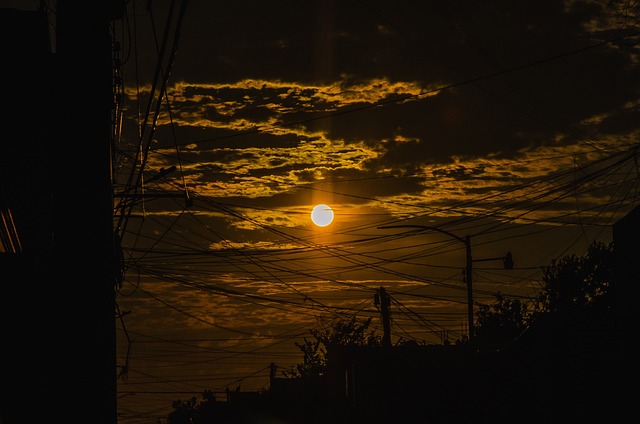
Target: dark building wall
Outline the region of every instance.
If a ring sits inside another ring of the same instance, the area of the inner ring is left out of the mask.
[[[116,422],[115,303],[113,212],[111,182],[111,121],[113,105],[113,83],[112,42],[110,30],[114,1],[104,0],[88,2],[77,0],[58,0],[56,4],[56,68],[55,79],[56,119],[53,128],[53,140],[57,146],[53,154],[53,205],[54,247],[52,269],[55,281],[63,283],[57,319],[60,329],[57,340],[64,350],[59,354],[59,369],[55,379],[64,382],[65,391],[75,397],[73,415],[63,417],[68,422],[91,422],[99,424],[112,424]],[[73,99],[73,107],[64,107],[63,99]]]
[[[56,347],[55,333],[60,330],[55,323],[56,308],[56,290],[50,272],[53,233],[52,220],[51,150],[53,146],[50,139],[53,116],[53,64],[47,16],[42,12],[0,8],[0,37],[2,60],[0,79],[2,83],[2,129],[0,133],[0,209],[13,217],[16,244],[10,253],[0,253],[0,266],[3,358],[1,419],[3,423],[32,422],[44,421],[56,403],[47,395],[58,389],[52,370],[57,364],[50,352]],[[34,399],[38,399],[39,407],[33,408]]]
[[[50,158],[52,145],[49,140],[52,117],[52,59],[47,17],[44,13],[11,9],[0,9],[0,35],[2,62],[0,73],[2,86],[2,130],[0,134],[0,207],[10,210],[18,229],[22,250],[32,254],[49,249],[51,241],[51,191]]]
[[[619,335],[622,340],[636,339],[638,335],[638,326],[633,322],[637,319],[634,311],[640,289],[640,207],[636,207],[613,225],[613,235],[615,258],[615,282],[614,291],[617,323],[619,330]]]
[[[640,207],[636,207],[613,225],[613,237],[615,257],[615,284],[614,288],[615,304],[615,319],[616,337],[619,347],[619,361],[617,365],[621,375],[620,381],[624,381],[630,376],[635,376],[639,375],[637,340],[639,336],[638,326],[637,307],[640,291]],[[621,406],[631,413],[631,405],[635,404],[636,400],[633,391],[622,388],[621,393]],[[626,382],[623,387],[630,387]]]
[[[44,12],[0,9],[1,77],[3,97],[2,129],[0,135],[0,207],[11,210],[22,245],[22,252],[1,255],[3,361],[1,419],[3,424],[59,421],[69,423],[89,422],[111,424],[116,423],[115,307],[110,166],[110,122],[112,103],[112,49],[109,28],[115,2],[104,0],[92,3],[65,0],[57,2],[55,21],[50,22]],[[55,50],[49,35],[51,25],[55,27]]]

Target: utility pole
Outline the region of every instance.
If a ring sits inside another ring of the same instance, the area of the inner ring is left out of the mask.
[[[380,288],[376,290],[376,293],[374,297],[374,303],[376,307],[380,309],[383,328],[383,336],[382,343],[384,347],[391,347],[391,339],[390,334],[391,330],[390,313],[390,297],[387,293],[385,288],[381,286]]]
[[[466,262],[465,275],[464,277],[467,288],[467,304],[468,314],[469,336],[469,343],[472,344],[474,339],[475,333],[474,317],[473,296],[473,261],[471,249],[471,236],[466,235],[463,241],[465,245],[466,255]]]
[[[513,260],[510,251],[504,257],[492,258],[486,258],[474,260],[472,256],[471,241],[471,236],[460,237],[448,231],[435,227],[420,225],[390,225],[386,226],[379,226],[378,229],[401,228],[415,228],[421,230],[430,230],[442,233],[465,244],[466,264],[464,271],[464,281],[467,287],[467,309],[468,321],[469,343],[472,349],[475,334],[473,296],[473,262],[480,261],[487,261],[502,260],[505,269],[513,269]]]

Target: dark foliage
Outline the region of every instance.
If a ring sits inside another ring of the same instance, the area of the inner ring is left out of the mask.
[[[543,287],[538,298],[529,303],[498,295],[495,303],[479,306],[473,350],[467,342],[431,346],[399,343],[385,348],[370,327],[371,319],[359,320],[355,317],[330,321],[311,331],[312,338],[296,344],[303,354],[303,361],[281,378],[272,378],[270,390],[263,396],[243,400],[230,397],[228,402],[217,402],[211,393],[203,395],[203,400],[175,401],[168,424],[258,423],[277,422],[312,424],[331,422],[335,424],[402,422],[462,423],[484,421],[494,424],[518,421],[523,423],[570,422],[597,419],[606,423],[615,413],[621,393],[617,378],[620,373],[613,320],[613,244],[595,242],[583,256],[568,255],[543,268]]]
[[[600,242],[592,243],[584,256],[568,255],[557,261],[553,261],[551,265],[543,269],[543,278],[544,286],[539,296],[539,300],[543,311],[565,313],[582,309],[595,308],[609,308],[612,304],[612,293],[611,288],[613,277],[613,266],[614,262],[613,243],[607,244]]]
[[[381,346],[381,340],[374,332],[369,330],[372,319],[359,320],[354,316],[347,319],[339,319],[327,322],[320,327],[310,331],[315,340],[309,340],[305,337],[303,343],[296,343],[296,346],[303,352],[303,362],[296,365],[295,370],[284,372],[290,378],[310,377],[319,377],[323,375],[327,365],[328,351],[342,348],[372,346]]]
[[[478,312],[476,314],[477,320],[475,338],[475,347],[480,350],[499,350],[514,342],[517,338],[527,327],[531,316],[532,310],[531,306],[523,302],[519,299],[512,299],[506,298],[498,294],[496,303],[488,305],[480,305]]]

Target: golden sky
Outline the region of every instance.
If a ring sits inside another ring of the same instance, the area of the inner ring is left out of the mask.
[[[115,224],[122,235],[127,270],[117,303],[127,314],[119,325],[118,364],[129,363],[128,378],[120,383],[122,421],[141,415],[150,423],[170,410],[172,400],[239,385],[251,391],[266,387],[270,362],[286,370],[302,358],[295,345],[312,328],[338,316],[372,317],[377,333],[383,331],[372,299],[376,289],[384,285],[392,298],[392,342],[411,339],[431,344],[459,338],[466,332],[466,293],[461,271],[465,264],[464,243],[441,232],[377,228],[392,225],[421,225],[472,238],[474,259],[501,258],[508,250],[514,255],[515,269],[503,270],[499,260],[474,265],[474,301],[490,303],[498,293],[530,300],[540,287],[541,267],[568,253],[582,253],[590,242],[611,240],[611,225],[637,204],[637,158],[639,98],[637,31],[608,1],[470,2],[393,2],[389,1],[281,2],[190,0],[182,16],[177,5],[171,14],[168,2],[129,1],[125,19],[118,24],[113,36],[121,43],[118,92],[121,125],[117,126],[114,159]],[[336,216],[330,226],[320,228],[310,221],[311,208],[320,202],[331,206]]]

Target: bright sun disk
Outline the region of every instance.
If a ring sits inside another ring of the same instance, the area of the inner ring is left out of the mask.
[[[325,204],[317,204],[313,209],[311,213],[311,218],[314,224],[320,227],[324,227],[330,225],[334,218],[334,213],[331,207]]]

